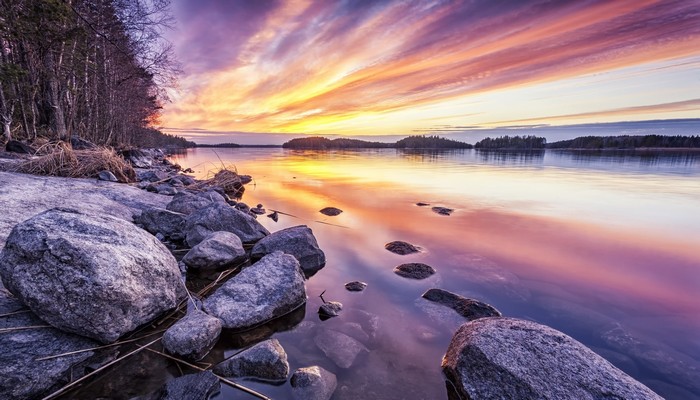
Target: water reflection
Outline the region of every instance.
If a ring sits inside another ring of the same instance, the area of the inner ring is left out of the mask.
[[[514,151],[502,150],[476,150],[477,153],[481,161],[485,163],[492,163],[506,165],[539,164],[541,164],[544,160],[545,150]]]

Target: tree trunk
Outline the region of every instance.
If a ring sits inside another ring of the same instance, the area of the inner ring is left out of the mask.
[[[55,63],[52,55],[49,51],[44,56],[44,66],[46,70],[47,77],[47,81],[45,97],[48,103],[48,118],[51,130],[61,138],[65,138],[67,133],[65,125],[64,114],[61,102],[60,89],[60,85],[56,73]]]

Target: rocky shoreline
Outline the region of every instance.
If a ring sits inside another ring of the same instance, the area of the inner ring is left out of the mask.
[[[59,396],[67,385],[111,363],[124,359],[130,352],[114,352],[105,346],[133,339],[138,352],[160,340],[168,356],[191,363],[203,359],[219,339],[222,331],[244,332],[278,320],[287,330],[301,322],[295,315],[306,307],[305,281],[325,266],[326,259],[310,228],[302,225],[270,233],[255,218],[266,213],[261,204],[251,208],[238,200],[251,178],[228,171],[205,183],[183,174],[158,150],[146,150],[123,155],[135,167],[138,183],[133,186],[117,183],[107,174],[100,174],[99,180],[56,178],[0,172],[0,195],[7,210],[0,219],[0,323],[0,398],[25,399]],[[493,306],[435,288],[427,291],[423,298],[454,310],[466,320],[454,336],[442,362],[451,399],[523,398],[592,399],[602,398],[653,399],[660,397],[570,337],[548,327],[532,322],[503,317]],[[279,383],[290,382],[295,399],[331,399],[338,383],[335,375],[317,364],[290,371],[288,355],[277,339],[271,338],[274,327],[261,334],[252,333],[249,342],[255,345],[203,372],[175,378],[143,399],[207,399],[223,383],[236,378],[250,378]],[[372,350],[344,333],[324,329],[313,336],[314,342],[333,363],[341,369],[351,368],[356,360]],[[188,277],[215,271],[219,278],[195,293],[187,288]],[[421,265],[418,271],[399,269],[404,275],[417,279],[436,273],[431,267]],[[340,315],[342,307],[328,302],[330,312]],[[391,242],[412,251],[420,250],[407,243]],[[365,289],[361,281],[350,287]],[[263,394],[247,392],[261,399]]]

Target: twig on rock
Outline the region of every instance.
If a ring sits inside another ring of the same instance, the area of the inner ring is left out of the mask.
[[[106,345],[100,346],[68,352],[40,358],[35,359],[35,361],[41,361],[72,355],[90,351],[100,350],[103,349],[121,345],[141,340],[143,339],[165,331],[165,329],[160,329],[162,330],[155,331],[137,338],[125,340]]]
[[[22,330],[34,329],[47,328],[52,328],[52,326],[48,325],[36,325],[34,326],[26,326],[18,327],[4,328],[0,329],[0,333],[4,333]]]

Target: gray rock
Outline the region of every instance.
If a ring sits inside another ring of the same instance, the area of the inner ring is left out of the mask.
[[[73,150],[88,150],[97,148],[97,145],[85,139],[75,136],[71,136],[70,139],[70,143]]]
[[[155,399],[162,400],[208,400],[214,394],[220,391],[220,381],[210,370],[197,373],[189,374],[170,380],[162,387]]]
[[[156,238],[128,222],[113,217],[80,212],[75,210],[57,208],[42,213],[17,225],[12,231],[0,256],[0,274],[6,287],[43,320],[62,330],[90,337],[105,343],[113,342],[123,335],[175,306],[182,291],[179,268],[173,256]]]
[[[152,156],[146,151],[139,149],[129,149],[121,152],[121,153],[125,160],[132,164],[133,167],[138,168],[150,168],[152,165]]]
[[[214,368],[215,373],[228,377],[247,377],[275,382],[286,381],[289,370],[289,364],[287,360],[287,354],[277,339],[270,339],[257,344],[223,361]]]
[[[311,276],[324,267],[326,260],[324,252],[320,249],[311,229],[304,225],[284,229],[273,233],[257,242],[251,252],[251,258],[257,259],[275,251],[281,251],[295,257],[299,262],[302,269],[307,276]]]
[[[442,362],[443,372],[454,385],[455,390],[462,398],[475,399],[509,398],[514,399],[560,399],[564,400],[625,399],[662,399],[658,395],[620,370],[580,343],[560,332],[546,326],[523,320],[496,317],[479,319],[462,325],[454,335]]]
[[[220,268],[233,265],[247,258],[246,252],[243,247],[241,240],[234,234],[230,232],[219,231],[211,234],[189,251],[182,260],[188,267],[199,269]]]
[[[222,189],[214,187],[207,190],[200,192],[196,192],[196,196],[206,199],[213,202],[225,202],[227,197]]]
[[[342,303],[334,301],[330,301],[325,303],[320,306],[318,312],[322,319],[326,318],[335,317],[339,315],[343,307]]]
[[[368,285],[364,282],[356,281],[351,281],[353,282],[349,282],[344,285],[346,289],[346,290],[351,291],[357,292],[358,291],[363,291],[367,286]]]
[[[180,213],[161,208],[150,208],[143,211],[140,215],[136,217],[134,222],[140,225],[149,232],[155,235],[160,233],[165,237],[175,241],[183,240],[185,236],[182,230],[184,226],[186,218],[185,214]]]
[[[172,177],[171,177],[170,181],[173,185],[176,182],[183,186],[189,186],[197,182],[196,181],[195,179],[189,176],[185,175],[176,175]]]
[[[146,170],[140,169],[136,169],[136,173],[137,181],[142,182],[154,182],[163,181],[169,178],[171,176],[167,172],[159,170],[152,170],[150,169]]]
[[[333,207],[326,207],[322,209],[319,212],[327,216],[336,216],[342,213],[343,211],[340,209]]]
[[[269,231],[253,218],[249,215],[239,211],[225,203],[215,202],[189,215],[186,221],[185,230],[187,243],[191,246],[195,246],[212,233],[218,231],[226,231],[234,233],[240,238],[243,243],[253,243],[269,235]]]
[[[237,202],[234,206],[236,209],[242,212],[247,214],[250,212],[251,208],[246,204],[242,202]]]
[[[178,189],[169,184],[161,184],[163,185],[158,185],[157,189],[157,193],[163,195],[172,196],[178,193],[179,193]]]
[[[98,172],[98,179],[105,181],[114,182],[118,182],[118,179],[112,172],[105,170]]]
[[[271,213],[266,216],[271,219],[275,222],[278,222],[279,218],[279,215],[277,211],[275,211]]]
[[[291,256],[278,251],[264,257],[229,280],[204,301],[204,308],[207,313],[221,319],[225,328],[243,330],[251,328],[289,313],[305,303],[306,295],[303,276],[297,260]]]
[[[492,306],[483,302],[466,298],[451,292],[440,289],[433,288],[425,292],[422,297],[428,300],[451,308],[469,321],[485,317],[499,317],[503,315]]]
[[[9,152],[25,154],[32,154],[36,151],[32,147],[22,142],[15,140],[11,140],[7,142],[5,147],[5,151]]]
[[[364,345],[355,339],[343,333],[333,330],[321,330],[313,339],[319,349],[336,364],[339,368],[349,368],[352,366],[359,354],[370,351]]]
[[[406,278],[419,280],[427,278],[436,273],[435,269],[427,264],[419,263],[406,263],[395,267],[393,271],[398,275]]]
[[[175,212],[188,215],[213,203],[214,200],[204,197],[185,192],[181,192],[173,196],[171,201],[167,204],[166,209]]]
[[[419,252],[420,250],[419,248],[409,243],[402,241],[393,241],[385,245],[385,249],[393,253],[401,255],[405,255]]]
[[[195,310],[191,310],[185,316],[170,327],[163,335],[162,342],[166,350],[172,354],[176,355],[188,360],[197,361],[205,357],[217,342],[222,328],[221,321],[201,311]]]
[[[443,207],[432,207],[432,211],[440,215],[442,215],[449,216],[454,210],[449,208]]]
[[[422,202],[418,202],[414,204],[417,206],[422,207],[429,206],[430,204],[431,203]]]
[[[260,207],[255,207],[257,208],[252,208],[251,207],[250,212],[257,215],[262,215],[266,214],[266,210],[265,209]]]
[[[292,395],[295,400],[329,400],[332,396],[337,386],[337,379],[334,374],[318,366],[313,366],[305,368],[300,368],[295,371],[291,377],[290,382],[292,389]]]

